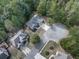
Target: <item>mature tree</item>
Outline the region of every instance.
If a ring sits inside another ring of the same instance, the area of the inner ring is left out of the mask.
[[[33,34],[31,37],[30,41],[34,44],[39,43],[40,42],[40,38],[37,34]]]
[[[7,37],[7,35],[5,31],[0,31],[0,42],[5,41]]]
[[[0,38],[1,40],[5,38],[6,38],[6,32],[5,27],[8,31],[12,31],[14,29],[19,29],[23,27],[26,21],[30,20],[29,19],[30,14],[32,13],[37,6],[38,3],[40,3],[36,0],[0,0]]]
[[[46,15],[46,8],[47,0],[40,0],[39,4],[37,8],[37,12],[41,14],[42,15]]]
[[[10,2],[12,0],[0,0],[0,5],[4,7],[4,6]]]
[[[47,21],[51,26],[55,21],[50,17],[48,17],[47,20]]]
[[[47,1],[46,10],[46,15],[49,16],[53,16],[55,13],[55,11],[57,7],[57,1],[55,0],[49,0]]]
[[[14,24],[11,22],[13,21],[11,21],[8,19],[4,21],[5,29],[6,27],[7,31],[11,31],[15,30]]]
[[[67,18],[66,23],[70,25],[71,26],[75,25],[79,25],[79,11],[78,13],[79,9],[79,0],[70,0],[66,5],[65,11],[67,15]]]
[[[33,5],[32,4],[33,7],[33,11],[36,11],[39,4],[40,0],[32,0],[33,2],[32,1]]]
[[[7,37],[7,35],[5,31],[4,23],[1,21],[0,22],[0,42],[4,41]],[[0,18],[0,20],[1,20],[1,19]]]
[[[3,13],[3,8],[4,7],[0,6],[0,15],[4,14]]]
[[[79,35],[79,27],[72,27],[70,30],[70,37],[67,38],[63,40],[62,39],[60,43],[61,45],[67,52],[72,54],[72,55],[75,59],[79,59],[79,37],[78,39]]]
[[[22,20],[24,19],[20,19],[20,17],[13,15],[12,14],[11,20],[15,27],[17,28],[21,28],[22,26],[21,20]]]
[[[45,15],[53,18],[56,22],[60,22],[70,27],[71,26],[75,25],[79,25],[79,11],[78,13],[79,9],[79,0],[42,0],[44,1],[40,0],[39,4],[37,8],[37,12],[43,15]]]

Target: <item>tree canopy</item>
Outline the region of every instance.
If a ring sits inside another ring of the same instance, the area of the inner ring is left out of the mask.
[[[42,15],[49,16],[47,17],[52,17],[55,21],[56,22],[60,22],[68,26],[68,27],[76,25],[79,25],[78,22],[79,24],[79,11],[78,13],[79,9],[79,1],[77,0],[42,0],[44,1],[40,0],[39,4],[37,8],[37,12],[41,14]]]
[[[79,37],[78,39],[79,35],[79,27],[74,26],[74,28],[73,26],[70,30],[70,36],[67,38],[60,41],[61,46],[69,53],[73,54],[72,55],[75,59],[79,59],[79,46],[78,48],[79,44]]]
[[[30,42],[34,44],[36,44],[40,42],[40,38],[37,34],[33,34],[31,37]]]
[[[0,35],[2,36],[0,36],[2,40],[3,38],[6,39],[6,36],[4,36],[8,33],[6,31],[12,32],[10,31],[15,30],[22,28],[24,26],[25,22],[27,22],[31,13],[32,13],[33,1],[34,0],[0,0]]]

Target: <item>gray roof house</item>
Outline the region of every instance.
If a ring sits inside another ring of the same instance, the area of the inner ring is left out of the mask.
[[[27,22],[26,25],[28,27],[33,31],[36,31],[44,22],[44,18],[40,16],[38,16],[37,14],[33,16],[30,20],[30,21]]]
[[[0,59],[8,59],[9,55],[8,51],[4,48],[1,47],[0,50]]]
[[[27,33],[20,30],[15,36],[10,39],[11,44],[15,47],[19,49],[20,48],[24,46],[26,42],[27,44],[28,40],[29,37]]]

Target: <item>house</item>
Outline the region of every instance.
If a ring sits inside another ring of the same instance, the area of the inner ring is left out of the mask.
[[[26,24],[27,27],[31,29],[31,30],[35,32],[44,22],[44,18],[40,16],[39,17],[36,13]]]
[[[20,48],[21,48],[26,44],[24,43],[28,43],[28,39],[29,37],[27,33],[22,31],[21,29],[17,34],[10,39],[11,44],[15,47],[19,49]]]
[[[0,47],[0,59],[8,59],[9,55],[8,51],[7,50],[7,49]]]

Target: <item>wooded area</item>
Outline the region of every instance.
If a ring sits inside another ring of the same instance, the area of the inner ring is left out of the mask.
[[[69,53],[71,53],[74,58],[75,59],[79,59],[79,37],[78,39],[79,35],[79,0],[40,0],[40,2],[37,8],[37,12],[40,14],[51,18],[48,19],[50,24],[52,23],[50,22],[54,23],[52,22],[59,22],[64,24],[68,27],[70,31],[70,35],[68,39],[67,37],[66,39],[61,41],[60,43],[63,48]]]
[[[22,28],[24,26],[25,22],[29,20],[30,13],[31,15],[32,13],[35,9],[34,8],[36,7],[37,3],[36,4],[37,0],[33,1],[34,0],[0,0],[0,41],[3,41],[7,39],[7,33],[10,32],[17,31],[17,30]]]
[[[79,35],[79,27],[74,26],[74,28],[73,26],[70,30],[70,36],[69,37],[65,39],[60,42],[61,46],[68,52],[71,53],[74,58],[75,59],[79,59],[79,37],[78,39]]]
[[[79,27],[78,29],[79,23],[79,0],[0,0],[0,42],[6,40],[8,36],[7,37],[7,33],[15,31],[23,27],[26,21],[28,21],[30,16],[34,11],[40,14],[41,15],[49,17],[48,19],[50,24],[52,23],[59,22],[66,25],[69,29],[70,31],[70,37],[65,40],[64,40],[60,42],[63,48],[68,52],[72,54],[75,59],[79,59],[79,37],[78,39],[79,33]],[[78,27],[73,27],[76,26]]]
[[[79,25],[79,11],[78,13],[79,9],[79,0],[42,0],[44,1],[40,0],[40,2],[37,8],[37,12],[41,14],[42,15],[50,17],[56,22],[60,22],[68,26],[68,27],[76,25]]]

